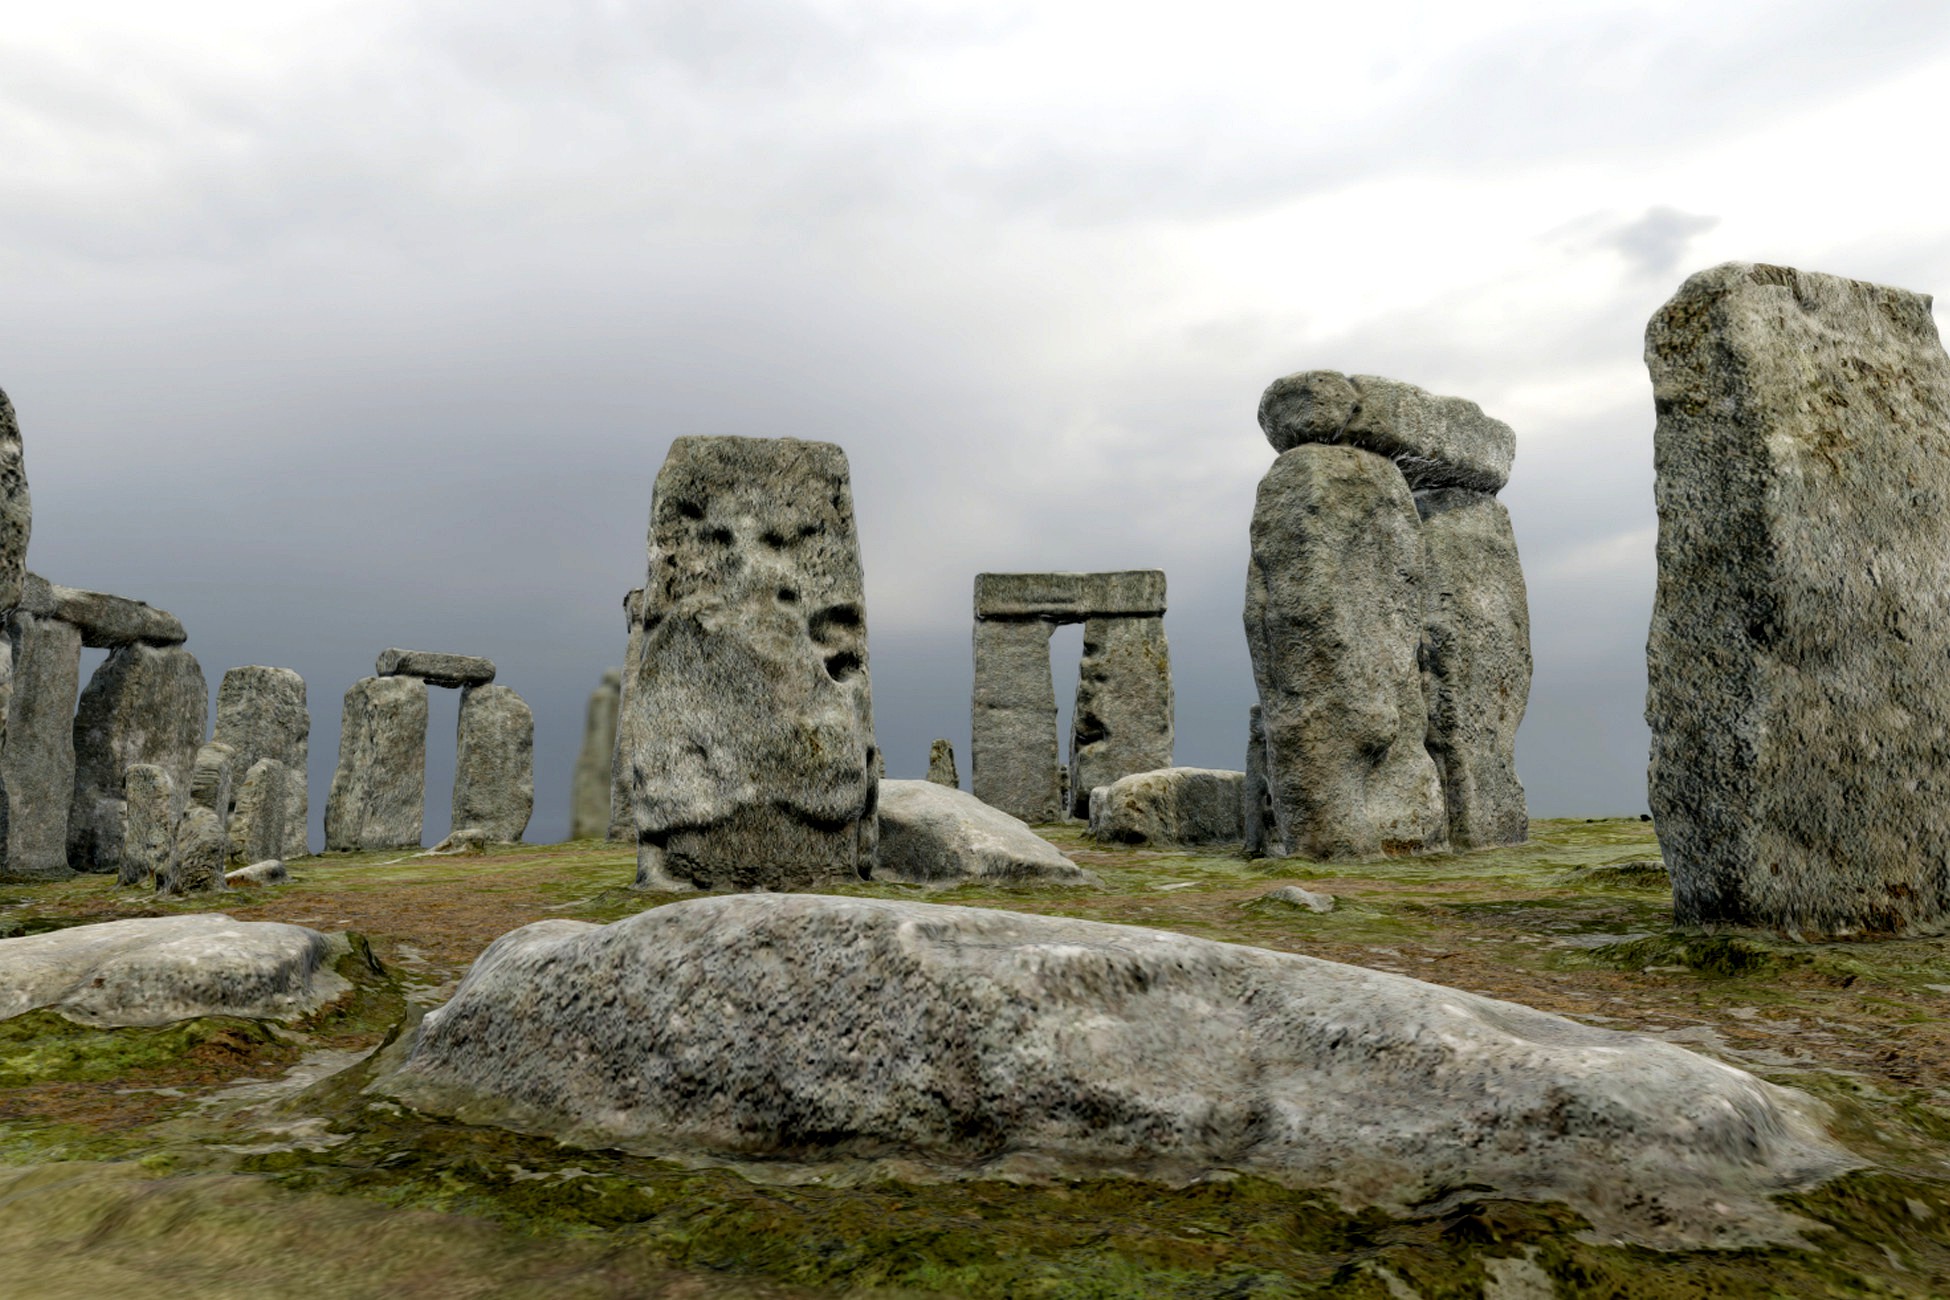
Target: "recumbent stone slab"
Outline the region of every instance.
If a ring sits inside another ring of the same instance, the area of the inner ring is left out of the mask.
[[[452,826],[481,828],[496,842],[519,843],[532,815],[534,798],[533,753],[534,724],[532,712],[517,692],[506,686],[473,686],[463,692],[459,713],[456,767],[452,807]]]
[[[1098,878],[1078,866],[1021,821],[962,791],[929,781],[881,781],[878,813],[880,824],[879,855],[873,878],[928,884],[950,884],[973,880],[1002,884],[1093,884]]]
[[[1088,833],[1100,842],[1154,845],[1163,848],[1242,843],[1245,776],[1243,772],[1187,767],[1171,767],[1125,776],[1095,791],[1085,810],[1090,818]]]
[[[1269,441],[1279,453],[1304,444],[1347,444],[1390,458],[1413,490],[1460,487],[1494,494],[1507,483],[1514,454],[1514,433],[1506,423],[1487,417],[1472,400],[1434,395],[1413,385],[1381,377],[1314,370],[1293,374],[1274,381],[1262,394],[1258,420]]]
[[[492,661],[482,657],[390,648],[381,653],[376,662],[375,673],[381,677],[402,676],[418,678],[431,685],[452,688],[485,685],[493,681],[497,671]]]
[[[81,871],[117,872],[124,842],[124,776],[133,763],[154,763],[169,773],[178,812],[187,803],[196,753],[201,748],[208,709],[208,688],[197,660],[183,648],[131,644],[114,649],[82,690],[73,721],[75,776],[68,826],[68,864]]]
[[[338,760],[328,796],[325,818],[325,846],[328,851],[419,846],[422,837],[425,790],[425,755],[428,709],[427,684],[417,677],[399,676],[361,678],[345,693]]]

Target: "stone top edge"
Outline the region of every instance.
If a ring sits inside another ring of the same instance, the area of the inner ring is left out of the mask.
[[[1166,612],[1166,578],[1163,569],[1098,572],[977,573],[974,584],[974,609],[977,619],[1084,619],[1092,617],[1161,616]]]

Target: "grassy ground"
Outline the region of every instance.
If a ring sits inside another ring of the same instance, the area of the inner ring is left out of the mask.
[[[585,842],[456,859],[370,854],[301,860],[286,887],[167,902],[90,876],[51,886],[0,886],[0,936],[108,918],[202,910],[358,932],[366,941],[342,966],[356,990],[339,1004],[290,1029],[215,1018],[160,1030],[91,1031],[39,1014],[0,1025],[0,1290],[11,1296],[94,1296],[146,1279],[150,1294],[465,1296],[474,1295],[1487,1296],[1950,1295],[1950,939],[1805,947],[1766,938],[1672,934],[1668,889],[1648,823],[1605,820],[1541,822],[1521,848],[1331,866],[1094,847],[1072,826],[1043,828],[1054,842],[1102,876],[1106,889],[936,891],[865,883],[833,891],[989,906],[1154,926],[1388,969],[1616,1027],[1659,1035],[1831,1101],[1839,1133],[1872,1167],[1787,1201],[1812,1223],[1806,1249],[1657,1254],[1592,1240],[1571,1211],[1488,1199],[1425,1218],[1395,1219],[1247,1178],[1181,1188],[1092,1180],[1036,1188],[995,1181],[912,1186],[883,1176],[797,1183],[592,1151],[422,1118],[362,1097],[356,1061],[417,1007],[438,1005],[487,941],[544,916],[609,921],[667,901],[630,892],[634,857],[619,846]],[[1295,881],[1339,900],[1328,915],[1256,901],[1272,886]]]

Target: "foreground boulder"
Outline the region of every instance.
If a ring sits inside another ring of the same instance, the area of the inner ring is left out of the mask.
[[[196,1017],[222,1015],[256,1019],[293,1020],[318,1008],[350,988],[330,965],[350,948],[343,938],[284,923],[238,921],[219,913],[134,919],[88,925],[0,941],[0,1021],[46,1007],[75,1022],[101,1027],[155,1026]]]
[[[1132,774],[1091,792],[1089,803],[1089,835],[1103,842],[1153,845],[1163,847],[1242,843],[1247,776],[1243,772],[1187,767],[1171,767],[1158,770]]]
[[[963,791],[931,781],[882,780],[879,787],[880,850],[873,877],[936,885],[963,882],[1091,884],[1097,880],[1020,821]]]

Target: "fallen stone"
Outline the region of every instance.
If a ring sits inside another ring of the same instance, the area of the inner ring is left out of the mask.
[[[481,827],[497,842],[519,843],[532,815],[534,799],[533,750],[534,724],[532,712],[517,692],[506,686],[467,687],[462,696],[459,714],[456,768],[452,807],[452,825]]]
[[[1077,690],[1074,698],[1071,757],[1063,806],[1073,816],[1087,816],[1089,790],[1132,774],[1171,766],[1174,740],[1174,705],[1169,653],[1162,617],[1093,617],[1085,622]]]
[[[287,842],[286,823],[287,769],[275,759],[263,758],[252,765],[240,783],[233,810],[226,823],[227,863],[247,864],[277,857]]]
[[[168,877],[173,867],[178,817],[173,781],[165,768],[152,764],[132,764],[125,777],[126,814],[124,848],[117,882],[123,885],[155,885],[156,880]]]
[[[20,604],[26,575],[25,564],[31,531],[31,496],[25,472],[21,434],[15,409],[4,391],[0,391],[0,616]]]
[[[351,985],[329,967],[350,948],[342,938],[283,923],[237,921],[219,913],[133,919],[80,926],[0,941],[0,1021],[46,1007],[74,1022],[97,1027],[157,1026],[207,1015],[288,1021],[307,1015],[346,991]]]
[[[1054,624],[1038,619],[1021,620],[979,619],[974,624],[974,669],[971,724],[971,787],[976,797],[1011,816],[1037,823],[1056,821],[1064,805],[1057,781],[1058,759],[1057,715],[1049,648]]]
[[[1130,775],[1104,786],[1102,798],[1093,799],[1085,810],[1090,815],[1089,834],[1100,842],[1150,845],[1162,847],[1237,844],[1243,839],[1244,772],[1184,767],[1171,767]]]
[[[671,445],[654,492],[642,655],[622,725],[642,888],[792,889],[865,876],[873,866],[877,787],[864,594],[846,458],[839,446],[787,438],[680,437]]]
[[[375,674],[381,677],[403,676],[417,678],[433,686],[456,688],[485,685],[493,681],[497,670],[492,661],[482,657],[389,648],[381,653],[376,662]]]
[[[11,653],[11,688],[6,702],[4,744],[0,744],[0,792],[4,798],[4,843],[0,847],[0,879],[33,881],[66,879],[74,874],[68,864],[68,824],[76,776],[74,709],[79,683],[80,632],[70,625],[17,609],[6,623],[6,644]],[[4,493],[4,439],[0,437],[0,494]]]
[[[292,669],[261,665],[246,665],[227,670],[219,687],[214,739],[231,745],[236,752],[234,771],[237,781],[259,760],[272,759],[284,766],[283,819],[286,841],[266,855],[293,859],[308,853],[309,794],[308,789],[310,718],[305,680]]]
[[[1334,371],[1306,371],[1279,378],[1264,391],[1259,408],[1260,426],[1278,453],[1307,444],[1347,444],[1390,458],[1413,490],[1456,487],[1493,494],[1506,485],[1514,455],[1514,435],[1508,424],[1486,417],[1476,403],[1459,398],[1437,396],[1410,384],[1377,376],[1346,376]]]
[[[944,738],[937,738],[931,742],[927,780],[936,784],[959,789],[959,777],[952,743]]]
[[[1648,643],[1651,809],[1674,889],[1674,919],[1683,926],[1747,926],[1816,937],[1937,933],[1950,924],[1950,675],[1950,367],[1924,294],[1776,266],[1732,262],[1692,276],[1650,321],[1645,342],[1658,416],[1655,438],[1659,578]]]
[[[41,617],[58,619],[79,629],[84,647],[110,649],[141,644],[164,648],[180,645],[187,639],[183,625],[175,616],[142,602],[104,593],[55,585],[29,572],[23,586],[21,607]]]
[[[879,783],[880,856],[872,877],[926,884],[949,884],[971,881],[1013,884],[1094,884],[1098,880],[1021,822],[966,793],[931,781],[890,780]]]
[[[487,830],[477,827],[462,827],[452,831],[431,849],[426,851],[426,856],[476,856],[485,854],[492,838]]]
[[[1242,795],[1242,820],[1243,854],[1250,859],[1285,856],[1286,850],[1284,838],[1280,833],[1268,783],[1264,736],[1260,706],[1256,704],[1249,708],[1249,734]]]
[[[338,761],[328,796],[324,823],[327,851],[419,846],[422,837],[428,704],[426,683],[414,676],[360,678],[345,694]]]
[[[621,671],[611,669],[604,674],[601,685],[590,696],[586,714],[584,736],[572,777],[569,839],[606,838],[611,823],[613,772],[617,738],[617,716],[620,703]]]
[[[1287,885],[1269,891],[1250,901],[1254,905],[1269,905],[1283,907],[1301,908],[1314,913],[1324,914],[1334,910],[1337,900],[1331,895],[1310,891],[1296,885]]]
[[[288,868],[283,861],[273,859],[258,862],[226,872],[225,882],[230,888],[247,887],[265,887],[288,883],[290,879]]]
[[[196,754],[202,744],[208,709],[208,690],[197,660],[182,648],[131,644],[114,649],[82,690],[73,720],[75,779],[68,822],[68,863],[81,871],[118,872],[124,840],[124,775],[136,763],[154,763],[169,773],[178,812],[187,804]]]
[[[1160,569],[1090,573],[981,573],[975,578],[974,603],[976,619],[1039,619],[1056,622],[1081,622],[1094,617],[1162,617],[1166,611],[1165,573]]]
[[[902,1155],[947,1167],[1058,1177],[1123,1173],[1188,1180],[1231,1169],[1332,1191],[1348,1204],[1427,1212],[1431,1191],[1567,1203],[1601,1234],[1664,1247],[1792,1239],[1792,1221],[1768,1199],[1860,1163],[1824,1133],[1822,1103],[1657,1039],[1599,1029],[1529,1008],[1378,971],[1163,931],[993,910],[831,896],[757,894],[679,901],[606,926],[558,919],[527,926],[491,944],[448,1003],[428,1014],[372,1087],[424,1111],[589,1145],[645,1152],[820,1161]]]
[[[211,809],[221,817],[227,817],[233,802],[233,791],[237,774],[235,763],[236,752],[232,746],[218,741],[204,743],[198,750],[193,762],[189,802]]]
[[[159,894],[176,895],[224,889],[229,840],[224,824],[211,809],[189,804],[177,826],[174,849],[168,869],[156,874],[156,889]]]

